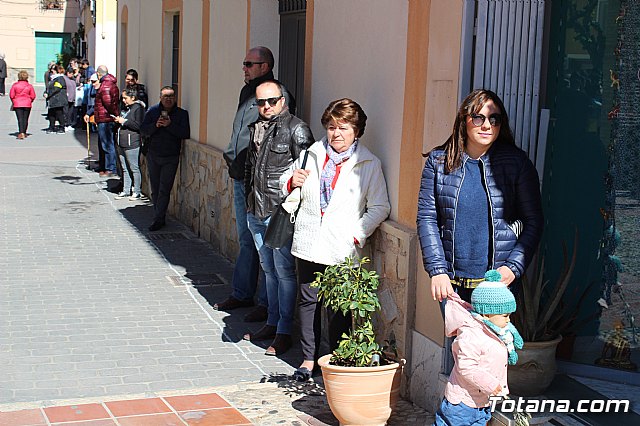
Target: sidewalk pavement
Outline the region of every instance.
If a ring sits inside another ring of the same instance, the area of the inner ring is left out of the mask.
[[[242,319],[248,308],[227,313],[212,310],[213,303],[228,296],[233,265],[180,223],[172,219],[161,232],[149,233],[146,229],[153,215],[149,200],[116,200],[108,189],[118,185],[115,179],[103,179],[86,167],[86,132],[81,131],[45,135],[44,101],[38,99],[31,114],[28,139],[16,140],[17,125],[7,96],[0,100],[0,364],[0,412],[63,406],[98,402],[104,408],[107,401],[162,398],[178,395],[218,394],[253,424],[338,424],[328,408],[320,380],[302,384],[288,379],[301,357],[298,345],[281,358],[264,356],[265,346],[241,340],[248,327],[255,331],[261,324],[245,324]],[[389,425],[430,424],[432,417],[403,400]],[[90,134],[94,160],[97,156],[97,133]],[[238,423],[193,423],[183,418],[179,424],[242,424]],[[50,416],[43,424],[52,424]]]

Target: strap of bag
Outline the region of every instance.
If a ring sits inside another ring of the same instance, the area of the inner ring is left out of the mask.
[[[294,213],[291,213],[290,218],[291,223],[295,223],[296,218],[301,205],[301,199]],[[301,165],[301,169],[304,169],[306,165],[309,151],[308,148],[305,152],[302,164]]]
[[[309,151],[308,148],[305,152],[303,160],[301,167],[301,169],[303,169],[305,168],[308,156]]]

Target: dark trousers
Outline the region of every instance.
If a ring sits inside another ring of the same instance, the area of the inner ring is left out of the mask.
[[[301,347],[304,360],[318,360],[322,333],[321,324],[321,312],[322,306],[318,299],[318,289],[310,286],[315,279],[315,272],[324,272],[327,266],[296,258],[296,270],[300,290],[299,307],[299,312],[301,332]],[[336,349],[343,333],[348,333],[351,326],[351,315],[344,316],[341,312],[336,312],[328,309],[327,314],[330,352]]]
[[[14,108],[18,123],[18,129],[19,133],[24,133],[26,134],[28,126],[28,122],[31,108],[23,107]]]
[[[75,126],[77,117],[76,112],[75,102],[68,102],[68,104],[66,108],[65,109],[65,125],[68,126]]]
[[[154,202],[154,222],[164,222],[170,199],[171,190],[173,186],[179,163],[179,156],[165,157],[161,157],[154,155],[151,151],[147,156],[147,161],[153,204]]]
[[[54,108],[49,108],[48,113],[49,124],[49,128],[53,130],[55,129],[55,122],[57,121],[62,128],[65,124],[64,113],[64,107],[56,107]]]
[[[5,85],[5,78],[0,78],[0,93],[1,95],[5,95],[5,90],[6,92]]]

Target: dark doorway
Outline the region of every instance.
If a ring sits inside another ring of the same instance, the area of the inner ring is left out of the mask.
[[[279,53],[279,78],[296,99],[297,110],[296,115],[300,117],[304,117],[304,71],[305,49],[306,11],[306,0],[279,0],[280,28]]]

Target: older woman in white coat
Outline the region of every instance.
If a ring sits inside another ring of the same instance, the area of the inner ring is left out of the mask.
[[[361,107],[353,100],[345,98],[331,102],[323,114],[321,121],[326,130],[326,137],[310,146],[306,169],[300,169],[304,153],[281,178],[285,195],[297,187],[301,187],[301,202],[296,222],[291,251],[296,258],[297,279],[300,289],[299,309],[303,362],[293,375],[298,381],[310,380],[317,359],[321,333],[320,308],[316,288],[309,287],[315,278],[315,272],[323,272],[328,265],[335,265],[350,256],[359,258],[367,239],[388,216],[390,209],[386,184],[379,159],[360,143],[359,138],[363,135],[367,118]],[[343,316],[341,312],[329,312],[329,335],[331,350],[335,349],[343,332],[347,332],[350,326],[350,318]]]

